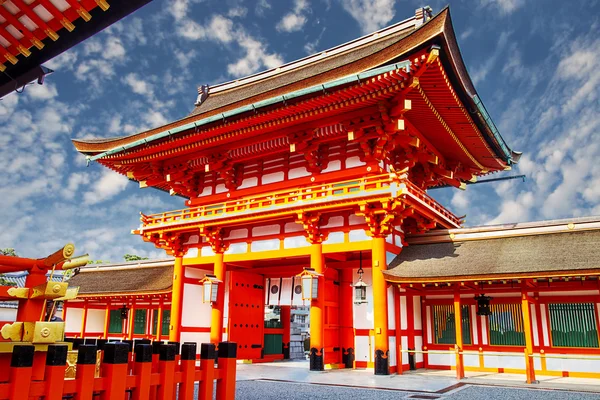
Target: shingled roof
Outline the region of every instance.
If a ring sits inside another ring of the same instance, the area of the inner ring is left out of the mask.
[[[600,230],[596,230],[550,233],[488,239],[409,245],[391,262],[388,270],[384,272],[387,280],[394,282],[425,282],[527,277],[551,277],[555,276],[600,274]]]
[[[146,262],[134,262],[115,265],[107,265],[89,266],[81,269],[79,273],[72,277],[69,281],[70,287],[79,286],[79,292],[78,297],[122,295],[129,294],[149,294],[170,292],[172,287],[173,271],[173,260],[154,260]]]

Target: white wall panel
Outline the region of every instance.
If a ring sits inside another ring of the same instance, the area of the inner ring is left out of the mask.
[[[212,309],[210,303],[202,303],[202,285],[184,284],[183,304],[182,315],[182,326],[191,327],[210,327],[211,323],[211,315]]]
[[[353,225],[364,224],[365,222],[365,217],[352,214],[348,217],[349,219],[349,225]]]
[[[455,366],[456,362],[455,355],[453,354],[429,354],[428,359],[428,363],[429,365],[444,366]]]
[[[473,345],[479,345],[478,329],[477,328],[478,324],[477,323],[478,321],[476,313],[476,307],[475,305],[471,305],[470,310],[470,317],[473,322],[471,325],[473,342]]]
[[[332,216],[334,217],[330,217],[326,225],[323,226],[323,228],[339,227],[344,225],[344,217],[342,216]]]
[[[358,304],[353,304],[354,328],[357,329],[374,329],[373,302],[372,283],[371,268],[364,268],[363,281],[368,285],[366,293],[367,301],[366,303]],[[353,269],[353,276],[356,276],[358,269]]]
[[[517,369],[525,369],[525,363],[524,356],[496,356],[491,353],[484,353],[484,363],[485,367],[494,368]]]
[[[422,351],[423,347],[423,340],[422,336],[415,336],[415,350],[417,350]],[[421,353],[416,353],[416,357],[415,358],[416,362],[423,362],[423,354]]]
[[[464,366],[475,367],[479,367],[479,355],[477,354],[464,354],[463,358]]]
[[[215,192],[216,194],[221,193],[229,191],[228,190],[224,184],[220,184],[215,187]]]
[[[344,243],[345,238],[344,237],[344,232],[330,232],[328,236],[327,240],[324,241],[323,244],[329,244]]]
[[[346,168],[351,168],[359,166],[363,166],[367,164],[366,163],[362,161],[361,161],[359,157],[355,156],[356,157],[350,157],[345,160],[345,164]]]
[[[308,241],[305,236],[294,236],[292,237],[288,237],[284,238],[284,248],[294,248],[307,247],[311,245]]]
[[[431,307],[426,305],[427,330],[427,343],[433,343],[433,331],[431,313]]]
[[[294,222],[287,222],[284,227],[284,231],[287,233],[293,232],[297,232],[304,231],[304,229],[302,225],[298,223]]]
[[[351,230],[349,233],[349,241],[352,242],[364,241],[371,240],[371,237],[367,236],[364,230],[362,229],[358,229],[360,230]]]
[[[414,324],[414,329],[417,330],[423,329],[422,328],[421,305],[421,299],[418,295],[413,298],[413,302]]]
[[[189,267],[185,267],[185,277],[189,278],[198,279],[202,279],[204,278],[206,274],[212,274],[213,272],[212,270],[202,269]]]
[[[355,336],[355,361],[360,361],[369,362],[369,336]]]
[[[401,336],[401,349],[403,350],[407,350],[408,348],[408,340],[407,336]],[[402,352],[402,364],[408,364],[408,353],[404,352]]]
[[[408,314],[407,316],[406,296],[401,295],[400,298],[400,313],[401,317],[400,322],[400,326],[401,330],[406,330],[407,328],[407,322]]]
[[[482,335],[481,342],[483,345],[487,345],[488,343],[488,337],[487,322],[487,318],[484,316],[480,316],[480,322],[482,326]]]
[[[247,178],[243,180],[241,185],[237,188],[239,189],[242,189],[252,187],[254,187],[258,185],[258,178],[256,177],[250,177],[252,178]]]
[[[92,309],[88,309],[88,312],[86,322],[86,332],[103,332],[104,328],[105,310]],[[81,320],[80,323],[81,325]]]
[[[334,160],[329,162],[327,168],[323,169],[322,173],[337,171],[341,169],[341,161],[339,160]]]
[[[252,235],[253,237],[269,235],[276,235],[280,233],[281,229],[280,225],[276,224],[272,224],[270,225],[258,226],[253,228],[252,231]]]
[[[211,246],[205,246],[201,248],[200,253],[201,256],[204,257],[214,256],[215,253],[213,251]]]
[[[282,172],[278,172],[274,173],[268,174],[262,176],[262,183],[263,185],[271,183],[279,182],[284,180],[284,173]]]
[[[230,244],[229,249],[224,253],[227,254],[243,254],[248,252],[248,243],[244,242],[239,242],[241,243],[234,243]]]
[[[390,367],[398,365],[397,364],[397,358],[396,349],[397,351],[396,342],[396,337],[394,336],[390,336],[389,339],[388,343],[389,349],[389,355],[388,357],[389,361],[389,365]]]
[[[65,325],[65,331],[70,332],[80,332],[81,328],[82,321],[83,315],[83,308],[74,308],[68,307],[67,309]],[[16,318],[16,313],[15,316]]]
[[[184,256],[184,258],[194,258],[198,257],[199,250],[197,249],[199,248],[190,248]]]
[[[312,175],[307,171],[305,167],[299,167],[301,168],[296,168],[289,170],[288,175],[288,179],[294,179]]]
[[[227,236],[226,235],[226,239],[240,239],[247,238],[248,236],[248,230],[247,228],[243,228],[241,229],[237,229],[231,230]]]
[[[544,345],[545,346],[550,346],[549,334],[548,329],[548,323],[546,310],[547,308],[545,304],[541,304],[541,316],[542,330],[542,334]]]
[[[600,369],[600,360],[567,359],[558,359],[546,358],[546,364],[547,370],[558,371],[581,372],[593,372],[597,373]],[[578,357],[585,357],[582,355],[578,355]]]
[[[251,251],[253,252],[270,251],[275,250],[279,250],[280,246],[280,240],[278,239],[269,239],[267,240],[253,241],[251,244]]]
[[[531,315],[530,313],[532,326],[533,346],[539,346],[539,341],[536,309],[534,304],[530,304]]]
[[[0,321],[4,321],[11,322],[16,320],[17,310],[18,309],[4,308],[0,308]]]
[[[387,289],[388,323],[388,329],[396,329],[396,315],[394,298],[394,294],[395,288],[393,287],[388,287]]]

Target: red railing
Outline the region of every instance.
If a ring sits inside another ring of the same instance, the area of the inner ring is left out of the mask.
[[[134,399],[173,400],[197,399],[213,400],[213,385],[216,380],[216,400],[235,399],[236,359],[237,344],[230,342],[219,343],[218,363],[215,368],[216,350],[214,344],[202,344],[198,367],[196,357],[196,343],[185,343],[181,346],[177,343],[168,343],[143,341],[129,342],[109,342],[98,340],[97,344],[79,344],[76,340],[73,347],[77,347],[77,361],[75,365],[67,364],[68,346],[64,344],[49,345],[47,353],[36,351],[34,345],[15,345],[12,354],[5,354],[0,359],[0,399],[33,399],[56,400],[64,398],[114,400]],[[199,383],[197,397],[195,397],[195,383]]]
[[[158,227],[190,223],[196,221],[222,218],[235,215],[250,214],[296,207],[306,204],[311,204],[353,198],[366,198],[387,193],[393,196],[405,193],[445,218],[456,226],[460,226],[460,220],[423,191],[408,180],[392,174],[384,174],[357,179],[274,192],[245,197],[216,204],[205,205],[150,215],[141,215],[141,221],[144,228]]]

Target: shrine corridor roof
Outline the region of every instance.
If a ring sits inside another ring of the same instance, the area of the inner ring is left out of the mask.
[[[600,228],[579,231],[568,227],[564,231],[555,233],[528,233],[502,237],[456,241],[451,240],[440,243],[417,244],[409,245],[391,262],[388,270],[384,272],[387,280],[393,282],[440,282],[498,279],[600,275]]]
[[[79,296],[104,295],[148,294],[169,292],[172,288],[173,270],[173,260],[153,260],[144,262],[133,262],[114,265],[94,265],[82,268],[79,273],[72,277],[68,282],[71,287],[79,286]]]

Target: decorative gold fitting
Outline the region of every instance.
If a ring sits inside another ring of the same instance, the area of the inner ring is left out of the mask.
[[[21,45],[20,44],[17,48],[21,54],[25,56],[25,57],[29,57],[31,54],[31,53],[28,49]]]
[[[74,30],[75,28],[75,26],[66,18],[64,18],[60,21],[64,28],[68,30],[70,32]]]
[[[44,260],[44,265],[47,267],[51,267],[64,261],[70,259],[73,255],[75,251],[75,246],[71,243],[65,244],[65,246],[49,256]]]
[[[51,281],[37,286],[33,288],[33,292],[31,296],[32,299],[42,297],[46,299],[54,299],[62,297],[66,295],[68,284],[67,282],[57,282]]]
[[[107,11],[109,9],[110,5],[104,0],[96,0],[96,4],[104,11]]]
[[[13,64],[14,66],[18,61],[18,59],[11,54],[10,53],[6,53],[4,56],[6,60]]]
[[[50,39],[54,41],[58,40],[59,36],[56,32],[50,29],[47,29],[43,31]]]
[[[90,21],[92,17],[91,16],[85,9],[81,8],[80,7],[77,11],[78,15],[86,22]]]
[[[77,267],[86,266],[89,261],[89,256],[90,255],[86,254],[85,255],[74,257],[67,261],[62,265],[62,269],[65,270],[72,269]]]
[[[0,63],[0,72],[4,72],[6,70],[6,66],[4,64]]]
[[[13,341],[21,341],[23,333],[23,322],[15,322],[11,324],[6,324],[1,328],[0,332],[3,339]]]
[[[37,321],[35,322],[25,322],[23,332],[23,341],[26,341],[34,343],[53,343],[63,341],[64,337],[65,322],[51,322]]]
[[[12,297],[23,299],[27,299],[29,296],[29,288],[19,288],[13,287],[7,290],[7,294]]]
[[[432,49],[428,55],[427,64],[429,64],[436,60],[439,56],[439,49]]]
[[[36,38],[32,38],[31,40],[30,38],[31,43],[39,50],[43,49],[44,47],[44,46],[43,42],[42,42]]]

